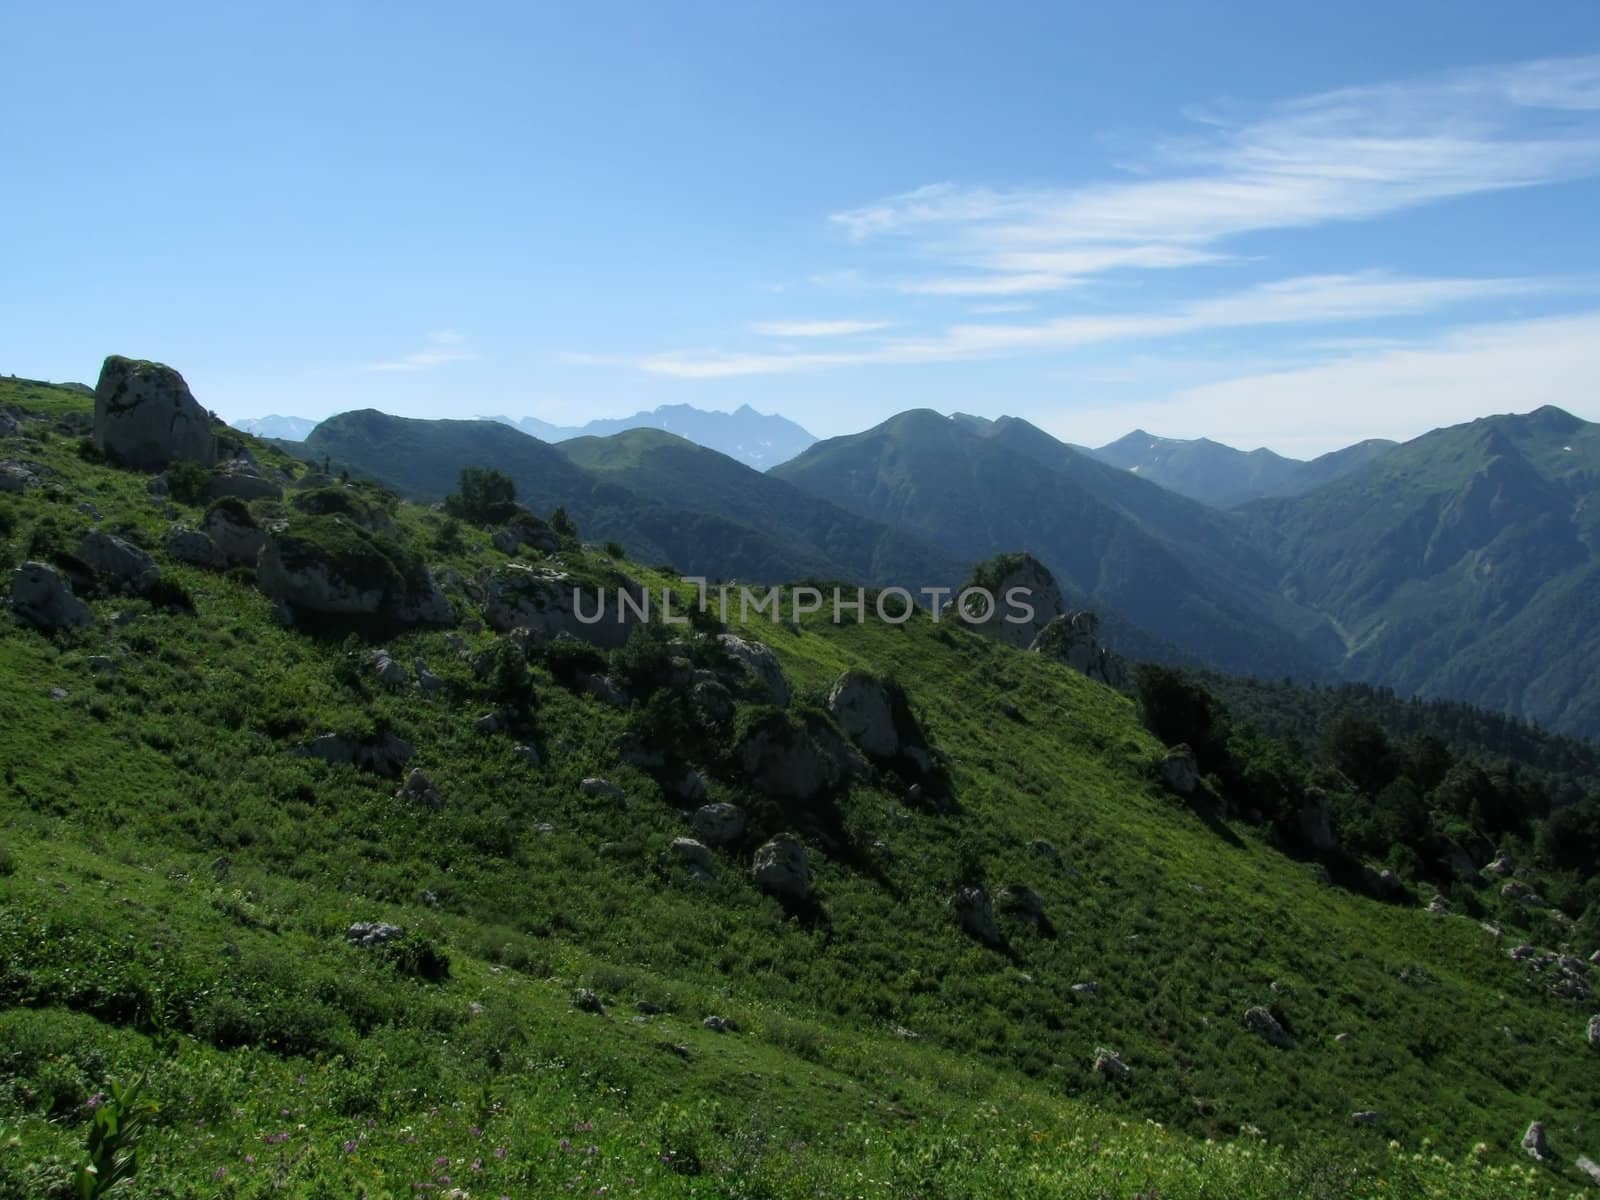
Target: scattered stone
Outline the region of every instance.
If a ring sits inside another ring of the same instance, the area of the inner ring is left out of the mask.
[[[419,689],[425,694],[432,694],[440,690],[444,685],[443,680],[429,668],[423,659],[417,658],[414,663],[414,669]]]
[[[182,524],[174,524],[168,529],[164,544],[167,555],[175,561],[212,570],[222,570],[227,564],[227,559],[215,542],[205,533]]]
[[[1190,796],[1198,785],[1199,776],[1197,763],[1192,749],[1187,744],[1180,744],[1169,749],[1161,763],[1162,777],[1168,787],[1179,795]]]
[[[175,460],[193,461],[208,468],[216,463],[217,443],[209,414],[193,397],[181,375],[166,365],[112,355],[105,360],[96,386],[92,441],[96,448],[118,463],[136,470],[159,471]]]
[[[1498,876],[1505,876],[1511,873],[1513,866],[1508,854],[1505,850],[1500,850],[1494,859],[1484,868],[1485,872]]]
[[[787,835],[781,835],[764,844],[755,852],[752,868],[752,877],[755,883],[764,890],[783,899],[794,901],[805,901],[811,894],[811,881],[805,848],[799,841]]]
[[[1525,883],[1517,880],[1510,880],[1503,885],[1501,892],[1502,898],[1532,906],[1541,906],[1545,903],[1535,890]]]
[[[1435,894],[1430,901],[1427,909],[1430,913],[1441,914],[1449,914],[1453,911],[1452,904],[1441,894]]]
[[[613,782],[599,777],[589,777],[581,780],[580,789],[584,795],[593,798],[621,801],[625,797],[622,788]]]
[[[396,775],[414,753],[410,744],[393,734],[386,734],[374,741],[366,741],[330,732],[296,748],[293,752],[299,756],[316,758],[331,765],[350,765],[381,775]]]
[[[983,888],[972,885],[966,885],[958,889],[948,902],[964,932],[991,947],[1000,945],[1000,937],[989,895]]]
[[[118,666],[117,662],[114,658],[104,655],[92,655],[86,661],[91,670],[100,673],[111,673],[116,671]]]
[[[1003,910],[1015,913],[1034,925],[1039,925],[1043,919],[1043,897],[1031,887],[1019,884],[1011,884],[1001,889],[997,897]]]
[[[587,693],[594,696],[603,703],[616,708],[627,708],[630,701],[618,681],[610,676],[592,674],[585,679],[584,689]]]
[[[671,852],[677,859],[685,864],[696,878],[710,879],[712,861],[710,849],[701,842],[688,838],[680,837],[673,839],[670,848]]]
[[[69,692],[65,689],[58,686],[54,686],[47,690],[47,698],[54,702],[62,702],[69,698]]]
[[[634,1004],[635,1011],[645,1016],[658,1015],[666,1011],[664,1006],[646,999],[641,999]]]
[[[1095,1073],[1114,1079],[1121,1080],[1131,1079],[1132,1070],[1117,1053],[1102,1047],[1097,1047],[1094,1054],[1092,1069]]]
[[[572,1003],[574,1008],[602,1016],[606,1015],[606,1009],[600,998],[593,990],[586,988],[579,988],[574,991]]]
[[[366,948],[379,946],[402,937],[404,932],[402,928],[388,923],[377,921],[361,921],[350,924],[345,933],[345,937],[348,942]]]
[[[1101,997],[1101,989],[1098,981],[1088,981],[1072,985],[1070,989],[1075,999],[1085,1002],[1097,1002]]]
[[[503,726],[502,716],[497,712],[491,712],[478,717],[474,722],[474,730],[481,734],[494,734],[500,732]]]
[[[1369,893],[1380,899],[1393,900],[1401,898],[1405,893],[1404,882],[1390,869],[1380,869],[1370,865],[1364,865],[1362,876],[1364,884]]]
[[[718,1015],[711,1015],[704,1018],[702,1022],[703,1027],[718,1034],[737,1032],[739,1027],[733,1019]]]
[[[431,780],[420,768],[413,768],[396,795],[398,799],[420,804],[436,812],[442,809],[443,802]]]
[[[1590,1017],[1587,1027],[1587,1039],[1589,1046],[1593,1049],[1600,1049],[1600,1013]]]
[[[407,675],[403,667],[384,650],[380,649],[373,654],[370,665],[371,672],[380,684],[391,689],[403,688],[407,681]]]
[[[737,841],[746,828],[746,818],[742,809],[730,803],[717,802],[698,808],[690,818],[690,824],[703,842],[712,847],[725,846]]]
[[[1334,1041],[1339,1044],[1346,1044],[1350,1039],[1350,1034],[1343,1032],[1335,1035]]]
[[[1352,1113],[1351,1118],[1354,1123],[1365,1126],[1374,1126],[1380,1123],[1381,1115],[1376,1111],[1365,1110]]]
[[[1529,1126],[1521,1141],[1521,1148],[1534,1160],[1542,1162],[1548,1158],[1550,1152],[1543,1123],[1535,1120]]]
[[[673,787],[679,802],[686,804],[696,804],[704,800],[707,793],[707,781],[705,776],[699,769],[689,768]]]
[[[892,1034],[898,1038],[908,1041],[920,1041],[922,1036],[906,1027],[897,1025],[891,1029]]]
[[[491,540],[494,547],[502,553],[514,556],[525,546],[541,553],[552,554],[560,549],[560,538],[547,523],[530,512],[523,511],[510,519],[506,524],[492,533]]]
[[[1061,855],[1057,847],[1049,841],[1044,839],[1033,839],[1029,844],[1029,848],[1037,855],[1045,859],[1056,866],[1060,867],[1062,860]]]
[[[1295,1041],[1268,1009],[1262,1006],[1254,1006],[1247,1010],[1244,1016],[1244,1021],[1246,1028],[1277,1048],[1288,1050],[1294,1048]]]
[[[12,460],[0,461],[0,493],[22,493],[43,486],[37,467]]]
[[[1586,1156],[1580,1155],[1575,1161],[1575,1166],[1589,1177],[1594,1183],[1600,1184],[1600,1164]]]
[[[517,743],[513,749],[514,755],[530,768],[537,769],[541,766],[541,758],[536,747],[529,743]]]
[[[85,627],[93,624],[93,615],[87,605],[76,597],[66,580],[53,566],[30,560],[11,572],[10,606],[17,620],[45,632]]]
[[[144,593],[159,579],[160,572],[150,555],[123,538],[92,529],[83,535],[77,550],[77,557],[90,566],[99,581],[117,590]]]
[[[763,643],[725,632],[717,637],[721,646],[744,669],[757,700],[781,708],[788,704],[790,696],[789,685],[773,652]]]

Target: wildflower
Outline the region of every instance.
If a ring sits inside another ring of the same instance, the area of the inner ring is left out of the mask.
[[[96,1109],[107,1100],[104,1094],[97,1092],[89,1097],[85,1103],[85,1107],[91,1110]]]
[[[563,1152],[568,1152],[571,1148],[569,1139],[563,1138],[559,1143],[559,1149]]]
[[[244,1162],[248,1165],[253,1165],[255,1162],[255,1157],[251,1154],[246,1154],[244,1157]]]
[[[484,1167],[483,1161],[481,1157],[474,1159],[471,1165],[471,1169],[475,1172],[481,1172]]]
[[[353,1139],[344,1141],[342,1148],[345,1153],[354,1153],[358,1148],[358,1142]]]
[[[498,1160],[502,1160],[506,1158],[508,1152],[507,1148],[502,1146],[494,1149],[493,1153],[493,1157]]]
[[[219,1181],[223,1180],[226,1176],[227,1172],[225,1167],[218,1166],[215,1170],[212,1176],[214,1180]]]
[[[437,1167],[441,1167],[448,1166],[450,1161],[447,1156],[437,1156],[434,1161],[434,1165]]]

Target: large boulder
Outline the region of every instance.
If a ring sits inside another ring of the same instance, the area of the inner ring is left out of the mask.
[[[40,470],[33,465],[11,460],[0,461],[0,492],[23,493],[43,486]]]
[[[1098,616],[1091,611],[1079,610],[1065,613],[1047,623],[1029,645],[1030,651],[1055,660],[1092,679],[1118,689],[1126,689],[1132,686],[1132,673],[1126,661],[1098,641]]]
[[[787,706],[790,696],[790,688],[774,653],[764,643],[729,633],[719,635],[719,644],[742,669],[754,698],[761,702],[780,708]]]
[[[757,885],[769,893],[790,901],[803,901],[809,898],[811,891],[811,879],[805,848],[799,841],[787,835],[780,835],[760,847],[755,854],[752,867],[752,878]]]
[[[214,540],[203,532],[181,524],[174,524],[169,528],[165,540],[165,549],[168,556],[175,561],[204,568],[219,570],[227,565],[227,559]]]
[[[989,895],[983,888],[971,885],[960,887],[949,900],[949,906],[955,914],[958,924],[964,932],[989,946],[999,946],[1000,934]]]
[[[504,633],[521,626],[543,640],[565,634],[603,648],[621,647],[638,618],[635,609],[619,600],[619,590],[640,601],[644,595],[641,584],[619,573],[602,582],[582,582],[560,569],[532,567],[521,563],[507,563],[489,573],[484,581],[483,617],[493,629]]]
[[[1048,625],[1066,612],[1064,600],[1051,572],[1029,553],[1014,553],[997,556],[977,565],[951,602],[950,612],[963,624],[979,633],[1020,649],[1029,648]],[[994,603],[985,620],[971,620],[966,613],[982,617],[985,606],[978,596],[970,597],[966,612],[961,611],[960,597],[973,588],[987,593]],[[1014,595],[1019,604],[1013,604],[1010,598]],[[1025,620],[1025,609],[1032,609]]]
[[[1544,1161],[1549,1157],[1550,1151],[1543,1122],[1535,1121],[1530,1124],[1521,1141],[1521,1147],[1530,1157],[1537,1161]]]
[[[1244,1023],[1247,1029],[1272,1045],[1281,1049],[1293,1049],[1295,1045],[1294,1039],[1283,1027],[1270,1010],[1261,1006],[1253,1006],[1244,1013]]]
[[[14,569],[11,575],[10,606],[17,620],[46,632],[69,628],[80,628],[93,624],[93,616],[87,605],[75,596],[68,582],[54,567],[41,562],[29,561]]]
[[[175,460],[193,461],[210,468],[217,460],[217,443],[209,414],[193,397],[180,373],[162,364],[112,355],[104,361],[96,388],[92,439],[95,447],[117,462],[134,469],[157,472]]]
[[[869,755],[884,758],[894,757],[900,750],[900,737],[897,730],[894,699],[886,682],[866,672],[851,670],[837,678],[827,699],[827,709],[845,735]]]
[[[120,591],[144,593],[159,580],[160,572],[150,555],[123,538],[92,529],[83,535],[77,550],[77,557],[93,569],[98,581]]]

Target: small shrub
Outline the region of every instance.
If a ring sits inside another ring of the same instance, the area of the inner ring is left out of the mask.
[[[205,504],[212,473],[195,461],[179,460],[169,465],[166,471],[169,495],[176,502],[193,507]]]
[[[619,560],[625,557],[625,550],[621,543],[614,540],[606,542],[604,548],[605,552],[609,557]]]

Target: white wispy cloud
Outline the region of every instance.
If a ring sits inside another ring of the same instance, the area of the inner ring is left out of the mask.
[[[793,321],[776,321],[755,323],[751,327],[753,332],[765,336],[792,338],[819,338],[847,336],[878,331],[892,327],[893,322],[878,320],[797,320]]]
[[[392,359],[363,364],[361,370],[375,372],[408,372],[425,370],[456,362],[475,360],[478,356],[467,347],[465,336],[452,330],[440,330],[426,334],[424,348]]]
[[[1373,272],[1345,275],[1296,277],[1155,312],[1076,316],[1021,323],[960,323],[927,337],[893,339],[863,346],[823,351],[678,354],[655,355],[633,360],[633,365],[650,373],[685,378],[719,378],[780,373],[850,365],[938,362],[990,357],[1028,351],[1060,350],[1130,339],[1167,338],[1211,330],[1321,322],[1350,321],[1431,311],[1449,305],[1490,298],[1546,293],[1566,286],[1559,281],[1536,279],[1419,279]]]
[[[1218,243],[1245,233],[1371,218],[1434,201],[1591,175],[1600,169],[1600,55],[1465,70],[1397,83],[1337,90],[1285,103],[1249,120],[1208,119],[1200,133],[1162,144],[1142,167],[1152,177],[1079,186],[1009,189],[938,182],[833,215],[831,221],[854,240],[909,238],[915,257],[944,272],[900,284],[904,291],[939,294],[994,295],[1061,290],[1108,270],[1165,269],[1212,263],[1225,256]]]
[[[1280,452],[1309,457],[1370,437],[1383,436],[1398,440],[1495,412],[1523,412],[1550,403],[1590,420],[1600,420],[1600,403],[1592,384],[1600,375],[1600,310],[1566,316],[1465,326],[1407,344],[1350,352],[1313,365],[1248,374],[1179,390],[1168,398],[1038,415],[1039,423],[1061,438],[1098,445],[1137,427],[1167,437],[1207,437],[1246,447],[1265,444]]]

